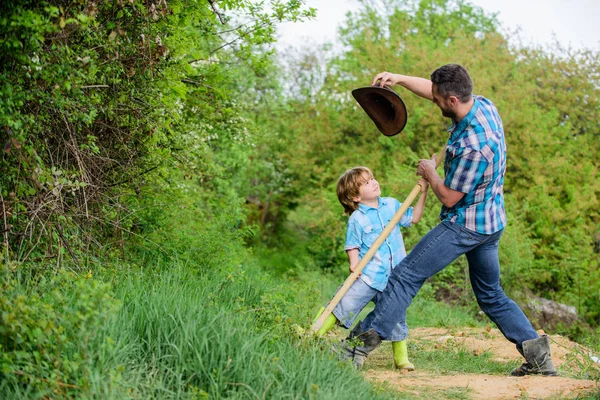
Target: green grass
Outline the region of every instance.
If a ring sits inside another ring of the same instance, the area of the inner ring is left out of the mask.
[[[299,398],[345,398],[356,392],[374,396],[369,385],[357,376],[351,368],[343,367],[317,346],[298,347],[286,338],[285,315],[278,313],[268,281],[254,276],[250,279],[232,277],[195,279],[183,270],[175,268],[159,280],[127,279],[117,291],[124,298],[129,297],[108,334],[121,344],[115,364],[136,366],[124,374],[124,382],[131,382],[131,388],[143,388],[144,398],[176,398],[194,395],[212,398]],[[282,329],[273,328],[273,323],[280,321]]]
[[[70,340],[77,345],[58,349],[60,360],[65,364],[84,355],[89,362],[82,363],[77,373],[60,378],[61,368],[51,368],[49,374],[55,376],[57,382],[40,380],[35,391],[5,369],[0,375],[0,397],[17,399],[42,397],[90,399],[94,398],[127,399],[334,399],[363,398],[384,399],[391,398],[390,394],[378,391],[348,364],[340,363],[323,342],[300,340],[293,334],[294,315],[303,315],[305,298],[301,291],[285,282],[276,282],[259,270],[250,267],[237,271],[205,271],[200,276],[177,263],[160,267],[126,268],[112,272],[113,295],[121,304],[121,308],[82,341],[74,334]],[[75,293],[64,292],[63,296],[74,297]]]

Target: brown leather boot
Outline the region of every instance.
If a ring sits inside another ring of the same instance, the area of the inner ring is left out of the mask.
[[[547,335],[544,335],[536,339],[528,340],[523,342],[523,347],[522,351],[520,350],[526,361],[522,365],[511,372],[511,375],[516,376],[522,376],[536,374],[540,374],[546,376],[556,376],[557,373],[552,361],[550,352],[549,339]]]

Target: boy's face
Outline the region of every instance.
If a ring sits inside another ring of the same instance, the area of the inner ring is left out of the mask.
[[[373,176],[366,174],[363,175],[364,183],[360,184],[359,191],[359,195],[353,199],[356,202],[362,203],[376,200],[381,194],[379,183],[375,180]]]

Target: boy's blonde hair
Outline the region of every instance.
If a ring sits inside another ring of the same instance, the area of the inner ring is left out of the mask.
[[[360,192],[360,187],[370,179],[373,178],[373,173],[368,167],[358,166],[345,171],[344,173],[338,180],[336,188],[337,197],[344,208],[344,215],[350,215],[359,208],[359,203],[354,201],[354,198],[359,196]]]

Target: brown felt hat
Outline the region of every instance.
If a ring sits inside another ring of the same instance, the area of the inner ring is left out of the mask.
[[[405,104],[396,92],[386,87],[374,86],[353,89],[352,94],[359,104],[373,121],[381,133],[387,136],[393,136],[401,132],[405,127],[407,120],[407,112]]]

